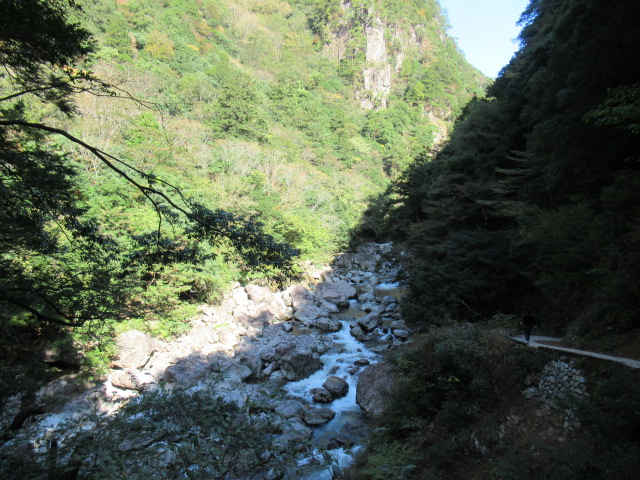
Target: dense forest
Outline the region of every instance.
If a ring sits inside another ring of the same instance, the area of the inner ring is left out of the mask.
[[[402,232],[415,254],[404,311],[416,321],[439,325],[452,321],[483,321],[498,313],[519,315],[534,311],[548,331],[579,338],[584,344],[638,328],[639,309],[638,206],[638,107],[640,70],[634,60],[638,53],[639,31],[632,25],[640,13],[631,1],[612,10],[605,1],[532,1],[521,19],[520,49],[489,90],[486,98],[476,99],[466,106],[447,145],[434,159],[420,155],[389,189],[378,213],[386,222],[385,233]]]
[[[406,243],[413,255],[409,265],[408,292],[403,299],[403,313],[418,327],[428,332],[419,343],[389,360],[403,375],[385,416],[378,420],[371,443],[351,478],[371,480],[387,478],[630,479],[637,475],[640,390],[636,373],[608,364],[571,360],[592,372],[594,385],[589,401],[567,397],[555,411],[522,399],[522,386],[531,384],[552,356],[512,347],[501,330],[514,331],[523,315],[533,314],[538,332],[563,336],[566,344],[602,351],[613,351],[637,358],[640,303],[639,169],[640,71],[638,66],[640,5],[629,0],[612,5],[604,0],[532,0],[521,17],[520,49],[489,88],[486,97],[472,100],[457,120],[449,142],[434,156],[419,156],[371,207],[367,225]],[[582,422],[575,431],[557,414],[574,408]]]
[[[447,19],[437,0],[0,0],[0,343],[2,400],[20,391],[26,400],[38,387],[71,367],[93,382],[108,372],[117,334],[134,328],[168,340],[188,330],[200,306],[220,301],[233,283],[281,287],[305,274],[310,265],[327,263],[363,239],[393,240],[407,278],[400,309],[416,336],[388,359],[399,379],[383,418],[376,420],[369,444],[345,479],[519,478],[635,478],[637,471],[640,391],[636,380],[610,366],[579,361],[577,367],[598,373],[589,400],[569,406],[582,419],[582,428],[553,429],[563,414],[533,409],[522,401],[521,387],[553,357],[515,345],[503,333],[531,313],[540,332],[562,336],[568,345],[607,351],[637,347],[640,312],[640,181],[638,149],[640,129],[640,5],[630,0],[531,0],[520,20],[519,50],[493,81],[468,64],[447,31]],[[177,402],[206,413],[207,428],[233,430],[236,411],[220,400],[186,395]],[[164,417],[175,414],[174,397],[146,397]],[[244,423],[240,434],[262,446],[262,432]],[[27,461],[3,461],[2,469],[30,468]],[[130,426],[126,417],[114,423],[115,439]],[[0,439],[8,443],[17,433],[3,430]],[[102,440],[91,437],[86,456]],[[548,466],[557,460],[564,465],[558,471]],[[104,467],[118,472],[116,460]]]

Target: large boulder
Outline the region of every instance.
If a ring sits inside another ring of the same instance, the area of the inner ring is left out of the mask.
[[[334,400],[331,392],[324,388],[314,388],[310,390],[311,397],[315,403],[329,403]]]
[[[349,387],[348,383],[340,377],[335,376],[331,376],[323,383],[323,387],[330,392],[333,398],[339,398],[344,396],[348,393]]]
[[[130,368],[139,369],[145,366],[153,354],[156,350],[156,341],[149,335],[138,330],[129,330],[118,335],[116,342],[118,353],[117,359],[113,362],[113,366],[122,369]]]
[[[289,445],[293,446],[298,449],[303,450],[306,442],[311,438],[313,434],[312,430],[308,427],[298,418],[294,418],[286,422],[283,428],[281,439]]]
[[[352,264],[359,266],[362,270],[371,272],[375,271],[377,262],[377,255],[362,251],[355,254],[352,258]]]
[[[350,334],[357,340],[361,342],[364,342],[370,339],[370,336],[366,333],[364,331],[359,325],[355,325],[350,327]]]
[[[236,305],[241,306],[245,306],[249,304],[249,298],[244,288],[238,285],[231,291],[231,297]]]
[[[265,308],[276,320],[287,320],[291,318],[293,314],[293,310],[291,306],[287,306],[282,294],[277,294],[279,295],[275,295],[273,299]]]
[[[304,405],[300,401],[292,399],[288,399],[280,403],[275,409],[276,413],[280,414],[283,418],[287,419],[294,418],[302,418],[305,414],[306,409]]]
[[[321,317],[328,317],[329,313],[326,309],[312,305],[304,305],[294,313],[294,318],[300,322],[305,325],[312,325],[315,320]]]
[[[339,281],[337,282],[322,282],[317,285],[315,295],[317,300],[324,300],[340,307],[349,307],[349,299],[355,297],[357,293],[355,288],[346,281]]]
[[[245,381],[251,377],[253,373],[249,367],[245,365],[232,363],[221,371],[219,376],[222,380],[222,383],[229,385],[236,385],[241,383]]]
[[[361,328],[364,332],[371,332],[377,328],[380,325],[381,319],[379,315],[375,313],[370,313],[361,318],[357,319],[357,323]]]
[[[328,408],[322,407],[324,408],[311,408],[304,412],[303,420],[306,425],[311,426],[316,426],[324,424],[328,422],[333,419],[336,415],[334,411]]]
[[[243,348],[236,352],[234,359],[236,362],[247,367],[251,370],[251,379],[258,379],[262,376],[263,362],[261,352],[256,350],[255,348]]]
[[[326,318],[318,318],[314,323],[314,327],[320,330],[330,332],[336,332],[342,329],[342,324],[339,320]]]
[[[394,390],[395,380],[399,375],[399,371],[394,367],[387,363],[382,362],[376,364],[370,365],[361,373],[358,379],[356,390],[356,402],[367,414],[374,417],[382,414],[389,401]]]
[[[212,364],[203,359],[197,358],[190,358],[188,357],[175,364],[170,365],[165,369],[164,378],[167,382],[175,384],[182,387],[187,387],[192,386],[209,375],[212,369]]]
[[[248,295],[249,299],[257,304],[262,303],[267,305],[271,303],[274,299],[274,293],[267,287],[255,285],[250,284],[245,287],[245,290]]]
[[[290,305],[296,310],[306,305],[314,305],[314,296],[308,289],[303,286],[298,284],[290,287],[285,291],[287,295],[290,300]]]
[[[309,376],[322,367],[316,344],[312,337],[308,335],[303,335],[295,336],[288,334],[285,336],[280,337],[280,342],[275,346],[276,360],[285,379],[292,381],[300,380]]]
[[[143,382],[140,380],[138,371],[133,369],[128,369],[124,370],[117,370],[111,373],[110,378],[111,383],[114,387],[122,389],[138,390],[139,391],[143,389]]]

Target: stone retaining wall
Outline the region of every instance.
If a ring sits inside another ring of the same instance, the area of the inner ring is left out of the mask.
[[[539,376],[528,376],[525,383],[529,387],[524,390],[523,394],[526,398],[540,401],[548,408],[565,407],[564,402],[573,399],[583,399],[588,397],[587,386],[587,381],[582,372],[576,368],[573,360],[567,362],[564,356],[559,360],[553,360],[546,364]],[[565,428],[580,428],[580,422],[571,408],[565,410],[566,415],[564,424]]]

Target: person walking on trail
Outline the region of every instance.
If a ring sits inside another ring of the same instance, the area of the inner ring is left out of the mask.
[[[534,318],[530,313],[528,313],[523,317],[522,322],[524,328],[524,332],[525,340],[527,344],[529,343],[532,329],[533,328]]]

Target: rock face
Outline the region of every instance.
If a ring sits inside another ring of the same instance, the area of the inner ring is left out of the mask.
[[[372,109],[378,106],[386,109],[387,103],[387,97],[391,90],[391,66],[388,62],[386,50],[386,43],[384,38],[385,32],[385,26],[380,19],[376,18],[365,30],[366,40],[367,38],[366,53],[367,66],[364,69],[363,73],[364,83],[363,90],[373,92],[373,99],[361,94],[361,106],[366,109]]]
[[[361,373],[357,383],[356,396],[356,402],[367,414],[374,417],[380,415],[387,404],[394,387],[394,380],[398,377],[398,373],[396,369],[387,363],[382,362],[376,364],[370,365]]]
[[[117,359],[114,362],[114,366],[122,368],[133,368],[135,369],[144,367],[151,357],[156,349],[156,345],[154,339],[150,336],[138,330],[129,330],[119,335],[116,341],[119,354]]]

